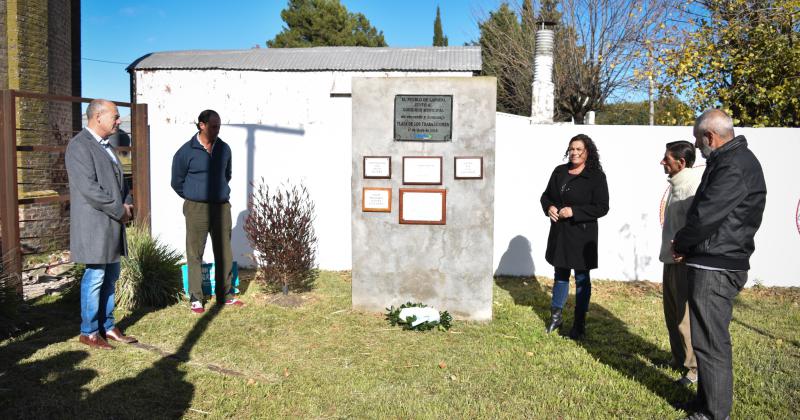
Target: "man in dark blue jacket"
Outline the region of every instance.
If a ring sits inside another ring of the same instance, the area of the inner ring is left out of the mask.
[[[211,235],[215,263],[217,302],[223,302],[227,305],[242,306],[242,302],[236,298],[232,284],[232,265],[231,232],[232,226],[230,202],[229,204],[232,154],[230,147],[218,137],[222,121],[216,111],[206,110],[199,114],[197,126],[199,132],[180,148],[173,157],[171,186],[184,201],[183,211],[186,222],[186,251],[189,280],[189,289],[192,313],[201,313],[205,311],[203,304],[204,295],[202,291],[202,259],[208,235]]]
[[[728,328],[732,317],[733,301],[746,282],[749,259],[755,249],[754,236],[760,226],[766,200],[766,186],[760,162],[748,148],[745,136],[734,136],[732,119],[722,110],[705,111],[696,121],[694,128],[696,145],[706,159],[706,168],[687,217],[686,225],[675,234],[673,248],[676,259],[681,259],[687,264],[690,289],[690,316],[692,343],[697,360],[698,380],[698,395],[691,419],[729,419],[733,401],[733,377],[731,340]]]

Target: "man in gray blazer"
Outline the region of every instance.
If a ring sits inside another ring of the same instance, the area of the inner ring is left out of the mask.
[[[118,158],[108,141],[108,137],[116,131],[120,123],[118,110],[115,104],[106,100],[94,99],[87,108],[87,126],[70,141],[65,154],[65,162],[69,180],[71,221],[70,228],[70,248],[72,261],[87,265],[80,286],[81,312],[80,342],[94,348],[112,350],[106,339],[125,343],[137,342],[135,338],[123,334],[114,324],[115,285],[120,273],[120,257],[127,255],[125,225],[132,217],[133,208],[131,196],[124,182],[122,169]]]

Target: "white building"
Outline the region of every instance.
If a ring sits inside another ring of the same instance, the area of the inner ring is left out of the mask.
[[[286,180],[303,181],[316,204],[316,231],[319,239],[318,260],[321,267],[328,269],[348,269],[351,263],[350,242],[351,103],[350,90],[352,77],[471,77],[481,70],[480,47],[373,48],[357,47],[322,47],[295,49],[257,49],[230,51],[188,51],[155,53],[144,56],[130,66],[135,102],[148,104],[151,148],[152,230],[178,250],[183,250],[185,230],[180,200],[169,186],[171,160],[174,152],[196,132],[194,124],[199,113],[206,108],[217,110],[224,125],[219,136],[231,146],[234,158],[231,202],[234,220],[233,243],[235,260],[248,265],[250,249],[242,228],[252,181],[263,177],[271,186]],[[212,261],[209,242],[205,260]]]

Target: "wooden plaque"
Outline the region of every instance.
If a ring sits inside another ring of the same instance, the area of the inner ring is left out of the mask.
[[[446,225],[446,189],[404,189],[402,187],[399,191],[399,224]]]
[[[365,187],[362,190],[362,212],[391,212],[392,194],[392,188],[387,188]]]

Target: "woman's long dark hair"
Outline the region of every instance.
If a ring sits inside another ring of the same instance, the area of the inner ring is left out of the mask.
[[[587,168],[601,172],[604,172],[600,161],[600,157],[596,145],[590,137],[584,134],[579,134],[570,139],[570,144],[575,141],[581,141],[584,145],[587,155],[586,163],[585,164]],[[568,158],[569,154],[569,146],[566,152],[565,150],[564,158]]]

